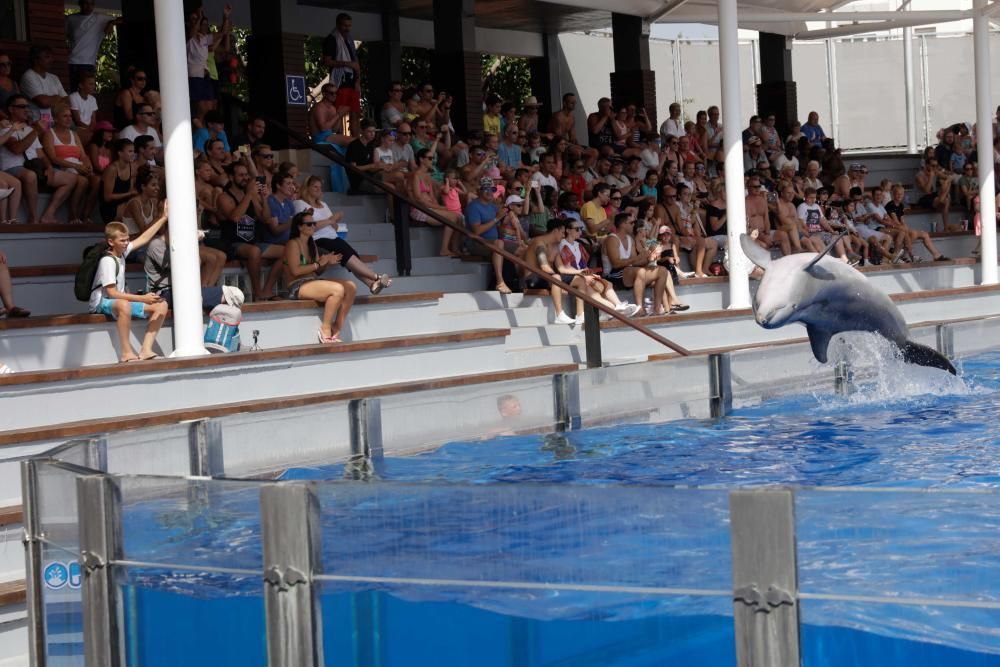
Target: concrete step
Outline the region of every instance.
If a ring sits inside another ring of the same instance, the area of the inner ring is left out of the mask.
[[[34,428],[53,422],[52,406],[59,406],[59,421],[106,420],[161,411],[203,407],[222,400],[233,402],[257,400],[340,389],[355,389],[407,381],[504,369],[508,368],[503,345],[509,329],[488,329],[456,333],[407,336],[332,345],[313,344],[231,354],[27,373],[16,373],[0,377],[0,399],[5,407],[0,417],[0,430]],[[171,391],[151,391],[152,387],[170,381]]]

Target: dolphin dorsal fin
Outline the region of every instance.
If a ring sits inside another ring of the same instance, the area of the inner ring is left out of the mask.
[[[741,247],[744,253],[751,262],[763,270],[766,270],[768,266],[772,261],[770,253],[759,245],[748,235],[744,233],[740,235],[740,241]]]
[[[812,261],[803,268],[804,271],[808,272],[825,256],[832,250],[838,241],[849,232],[846,228],[836,236],[824,250],[823,252],[818,254]]]

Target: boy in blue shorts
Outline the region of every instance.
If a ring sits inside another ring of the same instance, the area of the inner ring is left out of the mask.
[[[108,247],[107,252],[100,260],[96,271],[89,302],[90,312],[99,313],[116,320],[120,346],[120,362],[128,362],[154,359],[159,357],[152,349],[158,332],[168,311],[168,304],[157,294],[132,294],[126,291],[125,278],[125,257],[133,251],[143,247],[153,239],[167,220],[167,205],[165,202],[162,215],[134,240],[130,241],[127,227],[121,222],[109,222],[104,229]],[[149,319],[140,351],[136,355],[130,343],[132,318]]]

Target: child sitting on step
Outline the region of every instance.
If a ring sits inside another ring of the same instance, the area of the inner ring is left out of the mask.
[[[121,222],[109,222],[105,228],[105,236],[108,248],[106,253],[98,263],[89,300],[90,312],[99,313],[116,320],[120,347],[120,362],[130,362],[160,358],[153,350],[155,339],[168,311],[168,303],[156,294],[133,294],[126,291],[125,276],[125,257],[133,251],[145,246],[153,239],[167,220],[167,203],[164,203],[162,215],[134,240],[130,242],[128,228]],[[133,350],[130,339],[132,318],[149,319],[138,356]]]

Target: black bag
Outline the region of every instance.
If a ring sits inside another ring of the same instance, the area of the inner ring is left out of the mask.
[[[104,257],[108,249],[106,240],[83,249],[82,264],[78,268],[75,276],[74,293],[77,300],[87,302],[93,290],[93,285],[100,260]],[[116,279],[119,267],[116,259]]]

